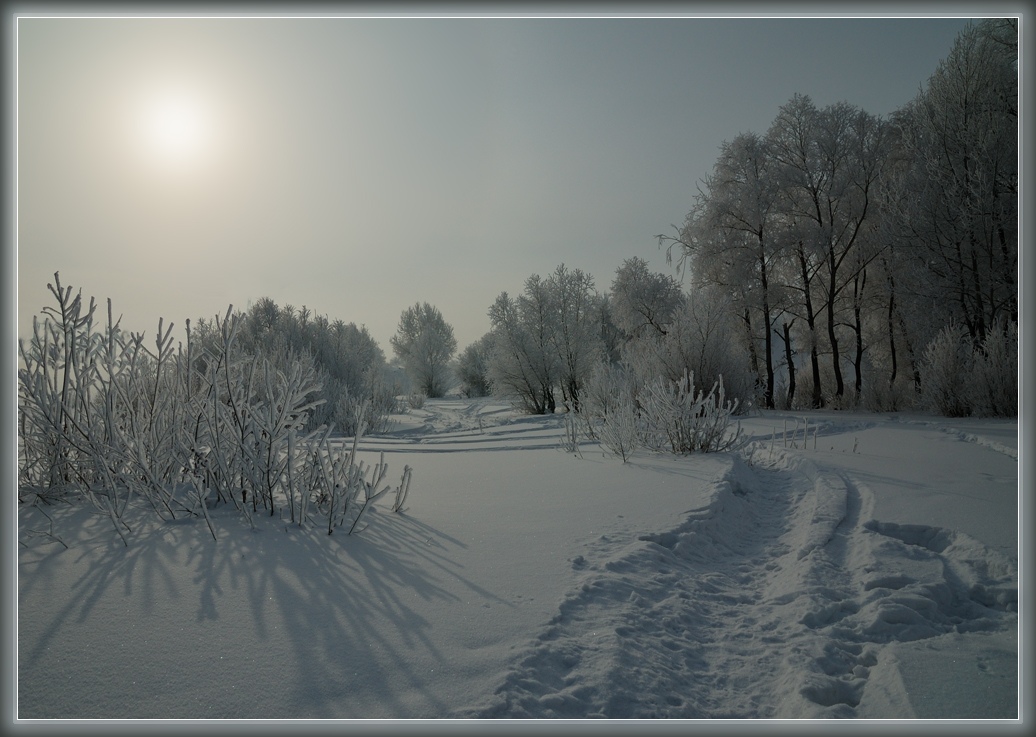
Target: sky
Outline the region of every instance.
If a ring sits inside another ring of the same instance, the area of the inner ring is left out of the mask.
[[[968,18],[533,17],[249,17],[231,17],[20,17],[17,22],[17,255],[19,336],[51,300],[47,287],[54,274],[103,306],[109,297],[125,328],[154,335],[159,316],[182,338],[184,319],[210,318],[265,298],[366,327],[391,360],[390,340],[405,309],[421,301],[435,305],[454,328],[460,350],[489,331],[488,309],[498,294],[520,292],[529,274],[546,275],[561,264],[590,273],[605,292],[623,260],[640,256],[656,271],[673,273],[655,237],[681,224],[724,142],[745,131],[763,133],[794,93],[808,94],[819,107],[845,100],[875,115],[887,115],[912,100],[948,52]]]

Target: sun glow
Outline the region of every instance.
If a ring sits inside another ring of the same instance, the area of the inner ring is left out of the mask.
[[[184,93],[168,92],[151,96],[142,107],[138,121],[138,128],[144,152],[153,160],[165,167],[179,167],[196,165],[204,160],[213,142],[213,124],[210,111],[200,98]]]

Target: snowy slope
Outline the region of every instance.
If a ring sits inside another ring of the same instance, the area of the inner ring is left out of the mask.
[[[753,441],[739,453],[675,458],[639,452],[626,465],[585,443],[578,457],[561,451],[562,417],[522,417],[494,400],[432,400],[360,445],[365,454],[384,451],[393,475],[407,463],[415,469],[407,511],[400,516],[380,507],[363,533],[349,537],[266,517],[253,529],[223,509],[215,511],[219,542],[198,522],[161,523],[141,508],[126,549],[106,521],[80,508],[48,508],[64,546],[28,531],[49,525],[36,509],[20,509],[18,701],[20,718],[691,718],[1015,718],[1018,712],[1017,423],[843,413],[761,414],[743,421]]]

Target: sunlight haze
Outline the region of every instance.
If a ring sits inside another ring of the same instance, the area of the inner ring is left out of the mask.
[[[229,303],[242,310],[263,296],[368,328],[387,355],[402,310],[420,301],[435,304],[454,327],[460,349],[489,331],[488,308],[502,290],[515,295],[531,273],[547,274],[560,264],[590,272],[603,292],[625,258],[644,257],[655,271],[670,271],[654,236],[684,221],[700,180],[709,174],[721,143],[744,131],[765,132],[779,109],[795,92],[810,95],[820,105],[843,100],[883,116],[910,101],[949,50],[968,19],[246,18],[20,18],[18,22],[18,271],[20,335],[50,299],[45,286],[59,270],[62,281],[113,305],[125,328],[153,333],[160,316],[182,328],[184,320],[223,314]]]

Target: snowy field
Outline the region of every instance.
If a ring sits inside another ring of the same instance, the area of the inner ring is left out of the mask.
[[[55,532],[69,548],[29,530],[49,530],[49,522],[34,509],[20,509],[18,700],[19,719],[180,719],[702,718],[1015,719],[1018,715],[1018,422],[861,413],[760,413],[741,421],[751,441],[741,452],[674,458],[638,451],[626,465],[587,442],[578,455],[561,450],[563,417],[522,417],[500,401],[447,399],[396,418],[390,431],[361,441],[371,462],[384,450],[393,477],[408,463],[415,471],[404,515],[379,506],[360,535],[291,526],[281,518],[259,517],[256,530],[225,507],[214,512],[218,543],[202,521],[160,523],[147,508],[127,517],[133,529],[125,548],[108,521],[84,507],[49,508]]]

